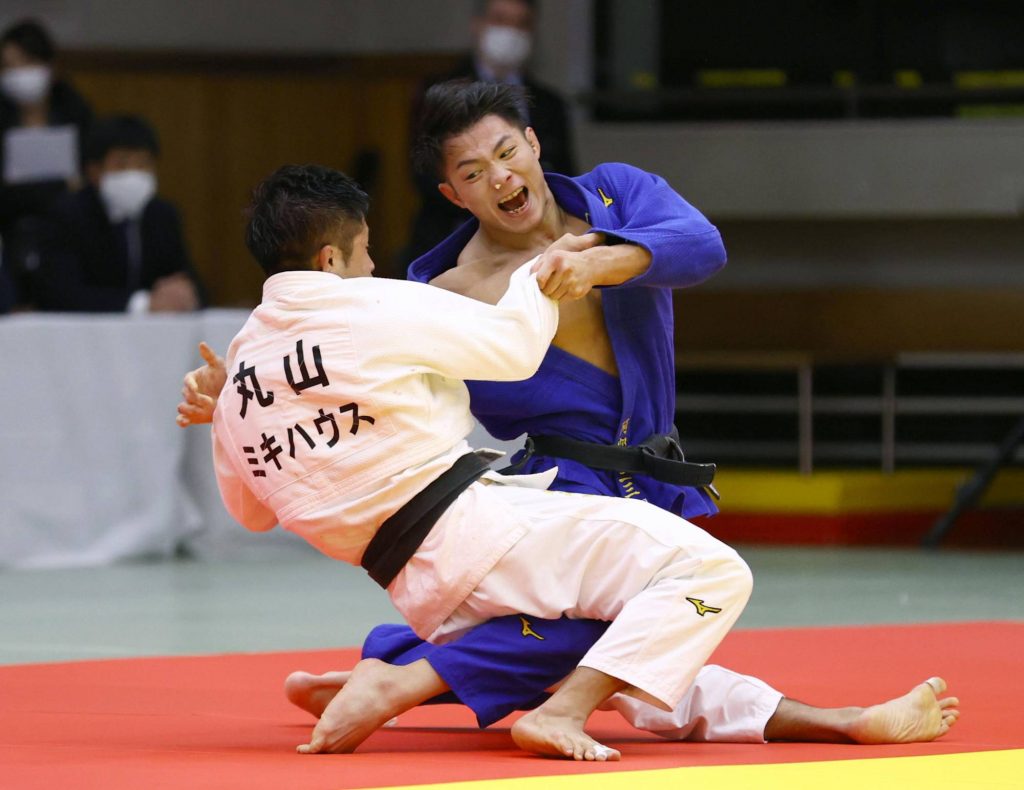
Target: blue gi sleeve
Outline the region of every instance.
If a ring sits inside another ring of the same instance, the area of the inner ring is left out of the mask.
[[[585,177],[594,193],[600,195],[606,210],[591,217],[597,221],[592,229],[607,234],[610,241],[618,239],[644,247],[652,254],[652,262],[647,271],[615,287],[653,287],[676,288],[693,286],[704,281],[721,269],[726,264],[726,253],[719,231],[695,208],[684,199],[661,177],[625,164],[607,164],[599,167]]]

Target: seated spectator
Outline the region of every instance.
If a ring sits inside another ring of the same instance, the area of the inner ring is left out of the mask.
[[[156,162],[159,150],[156,134],[149,124],[137,116],[116,116],[96,121],[86,144],[86,187],[58,202],[52,214],[53,228],[39,277],[39,302],[41,309],[61,311],[107,311],[150,312],[189,311],[200,307],[199,286],[187,253],[178,212],[171,203],[157,196]]]
[[[93,116],[89,106],[67,81],[56,77],[53,66],[56,51],[51,37],[38,22],[27,20],[16,23],[0,35],[0,238],[3,242],[0,266],[0,313],[14,305],[30,306],[34,300],[33,277],[39,263],[45,215],[62,195],[79,186],[80,143]]]

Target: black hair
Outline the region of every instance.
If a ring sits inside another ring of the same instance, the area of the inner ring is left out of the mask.
[[[56,54],[56,49],[52,38],[45,28],[37,21],[33,19],[24,19],[8,27],[0,37],[0,49],[10,43],[16,45],[32,58],[48,64],[53,62]]]
[[[444,178],[444,145],[450,139],[464,132],[487,116],[494,115],[504,119],[521,130],[525,130],[528,124],[523,109],[528,101],[528,94],[521,86],[463,80],[452,80],[434,85],[426,92],[420,111],[416,137],[412,152],[412,161],[415,171],[420,175]]]
[[[159,156],[159,143],[155,130],[145,119],[137,115],[115,115],[98,119],[91,127],[87,136],[84,150],[86,163],[101,163],[110,151],[117,148],[148,151],[155,157]]]
[[[346,261],[351,254],[354,238],[361,230],[369,209],[369,198],[353,179],[341,172],[318,165],[287,165],[279,169],[254,188],[247,212],[246,246],[268,276],[281,271],[309,269],[309,262],[324,244],[338,242]]]

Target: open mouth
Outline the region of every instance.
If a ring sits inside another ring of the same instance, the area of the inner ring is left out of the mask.
[[[499,208],[503,211],[511,215],[516,215],[522,212],[526,207],[528,203],[529,191],[525,186],[520,188],[498,203]]]

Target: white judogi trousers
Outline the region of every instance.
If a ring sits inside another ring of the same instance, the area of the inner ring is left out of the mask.
[[[694,682],[672,711],[664,711],[628,695],[617,694],[601,705],[600,710],[616,710],[633,726],[668,739],[706,742],[763,743],[765,728],[783,698],[783,694],[757,678],[741,674],[717,665],[706,665],[700,669]]]
[[[431,642],[445,642],[487,619],[518,612],[552,620],[563,616],[614,621],[579,663],[629,683],[624,692],[668,711],[675,711],[710,655],[740,615],[751,593],[750,569],[733,549],[689,522],[645,502],[477,482],[465,491],[442,518],[499,519],[501,523],[526,525],[526,534],[508,551],[431,637]]]

